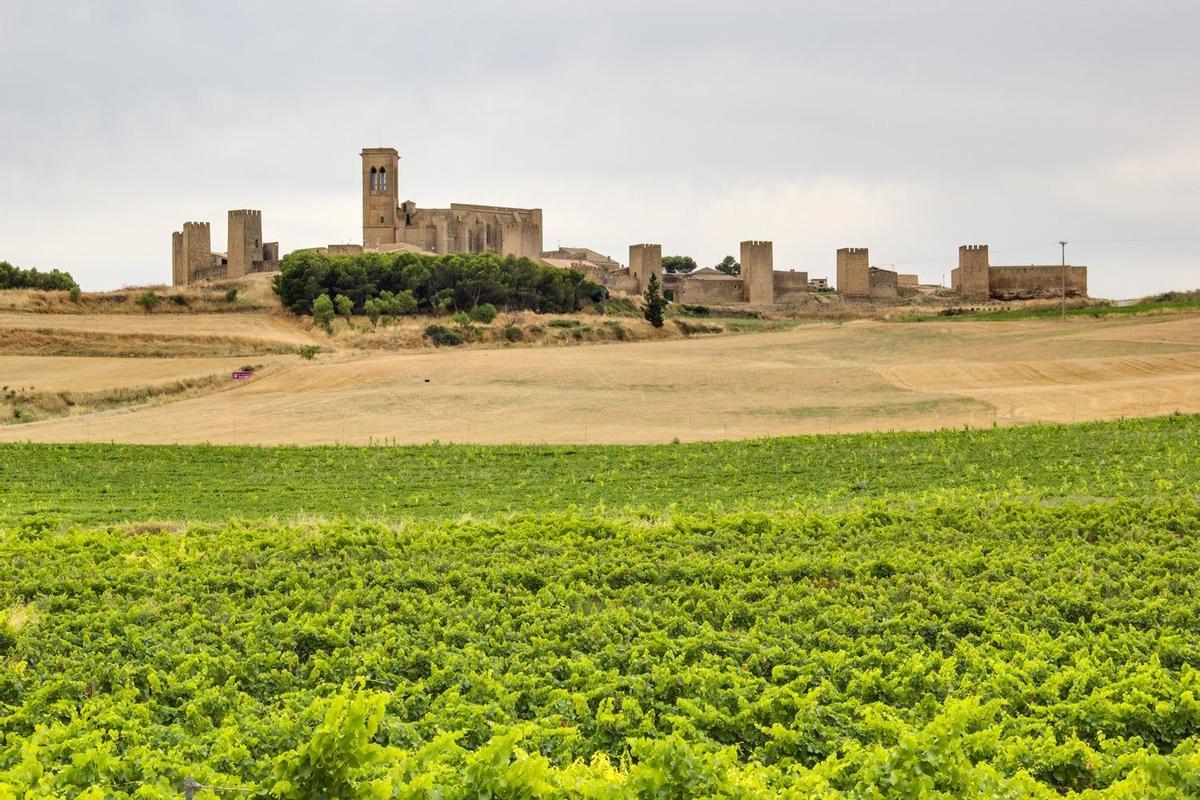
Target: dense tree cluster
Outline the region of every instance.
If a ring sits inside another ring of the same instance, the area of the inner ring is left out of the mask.
[[[29,289],[67,291],[79,288],[77,283],[69,273],[55,269],[47,272],[42,272],[35,268],[24,269],[13,265],[5,261],[0,261],[0,289]]]
[[[694,271],[698,266],[695,260],[691,256],[671,255],[662,257],[662,263],[664,271],[668,273],[688,273]]]
[[[416,301],[415,313],[441,313],[473,309],[485,304],[513,310],[524,309],[547,313],[571,312],[602,299],[603,289],[574,271],[552,268],[522,257],[474,254],[367,253],[331,256],[312,251],[299,251],[284,257],[274,287],[284,306],[298,314],[311,314],[316,298],[346,296],[356,313],[366,313],[368,300],[390,297],[412,297]]]

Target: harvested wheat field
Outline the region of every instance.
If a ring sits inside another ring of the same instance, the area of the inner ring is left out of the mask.
[[[249,380],[177,399],[0,426],[0,440],[253,443],[475,442],[480,443],[627,443],[727,439],[790,434],[1080,421],[1200,410],[1200,314],[1124,318],[1049,320],[819,323],[765,333],[573,346],[397,351],[340,350],[307,362],[293,355],[257,358],[266,367]],[[226,372],[238,362],[229,358],[104,359],[5,356],[0,369],[17,383],[83,392]],[[303,341],[312,335],[268,315],[224,319],[221,332]],[[129,332],[164,333],[168,321],[177,336],[216,333],[214,318],[183,316],[154,322],[153,331],[128,317]]]

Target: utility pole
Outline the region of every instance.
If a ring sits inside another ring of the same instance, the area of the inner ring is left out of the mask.
[[[1059,241],[1062,253],[1061,270],[1061,292],[1062,314],[1062,320],[1066,322],[1066,269],[1065,248],[1068,243],[1067,241]]]

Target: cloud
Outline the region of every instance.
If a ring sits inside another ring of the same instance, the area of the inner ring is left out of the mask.
[[[1200,60],[1192,41],[1200,7],[1162,0],[1048,4],[1031,0],[802,2],[750,0],[736,7],[708,0],[618,0],[600,5],[524,0],[427,4],[359,0],[347,3],[210,1],[0,2],[0,258],[28,265],[70,268],[88,288],[167,279],[170,232],[186,219],[210,219],[220,243],[227,208],[262,208],[266,235],[287,249],[359,236],[358,150],[381,142],[401,149],[401,193],[429,208],[457,200],[543,207],[547,242],[596,246],[623,260],[629,242],[653,240],[708,262],[734,250],[741,238],[772,237],[780,265],[829,269],[837,245],[868,245],[877,264],[912,262],[938,279],[962,242],[989,242],[997,250],[1072,237],[1093,240],[1200,233],[1188,213],[1200,200],[1194,132],[1200,129],[1200,99],[1191,84]],[[1197,283],[1189,269],[1199,246],[1176,241],[1169,254],[1154,247],[1093,248],[1095,287],[1124,296],[1149,285]],[[1028,257],[1053,258],[1052,247]]]

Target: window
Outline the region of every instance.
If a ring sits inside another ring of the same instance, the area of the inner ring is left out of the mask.
[[[380,168],[379,172],[379,176],[378,185],[379,191],[387,191],[387,175],[386,168]]]
[[[369,186],[370,191],[373,192],[377,191],[378,181],[377,169],[373,166],[370,171]]]

